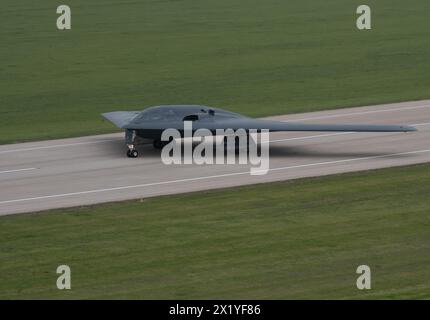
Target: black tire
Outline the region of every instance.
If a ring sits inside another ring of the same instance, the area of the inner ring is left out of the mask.
[[[138,151],[135,149],[131,150],[128,150],[127,152],[127,156],[131,158],[135,158],[138,157]]]

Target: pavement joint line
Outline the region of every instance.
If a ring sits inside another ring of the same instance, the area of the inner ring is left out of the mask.
[[[119,138],[116,139],[108,139],[96,141],[81,142],[66,144],[59,144],[47,146],[32,147],[19,149],[4,150],[0,151],[0,154],[12,153],[15,152],[30,151],[46,149],[64,147],[76,146],[83,145],[93,144],[107,142],[123,140]]]
[[[430,104],[425,104],[427,105],[422,105],[404,108],[396,108],[377,110],[371,110],[367,111],[355,112],[340,114],[329,115],[323,116],[311,117],[296,119],[287,120],[292,122],[299,121],[303,121],[321,119],[340,117],[344,116],[359,115],[388,112],[399,111],[407,111],[416,109],[429,108],[430,108]],[[330,110],[325,110],[328,111]]]
[[[25,171],[34,170],[38,168],[24,168],[22,169],[16,169],[8,170],[0,171],[0,174],[11,173]]]
[[[412,126],[421,126],[430,125],[430,122],[426,123],[424,123],[412,124]]]
[[[0,205],[4,204],[31,201],[36,200],[40,200],[54,198],[59,198],[80,195],[116,191],[162,185],[189,182],[204,180],[214,179],[218,178],[250,174],[248,170],[243,172],[239,172],[199,177],[179,179],[175,180],[165,181],[134,185],[91,190],[59,194],[25,198],[0,201]],[[357,161],[363,161],[367,160],[388,158],[390,157],[416,154],[429,153],[430,149],[426,149],[424,150],[419,150],[374,156],[362,157],[322,162],[274,168],[269,168],[267,172],[272,172],[307,167],[345,163]],[[259,170],[255,170],[257,173]]]

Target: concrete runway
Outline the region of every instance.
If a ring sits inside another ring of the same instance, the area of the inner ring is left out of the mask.
[[[164,165],[160,158],[160,152],[147,145],[140,147],[140,158],[126,158],[122,133],[0,146],[0,215],[12,214],[33,211],[163,195],[306,177],[430,162],[430,100],[420,101],[280,116],[271,118],[287,121],[299,121],[307,123],[337,123],[400,124],[415,125],[420,131],[408,133],[347,133],[289,132],[270,134],[270,171],[264,176],[250,176],[248,165]]]

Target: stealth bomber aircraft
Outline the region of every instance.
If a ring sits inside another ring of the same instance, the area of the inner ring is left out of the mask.
[[[396,125],[340,124],[309,124],[258,119],[255,119],[225,110],[201,105],[162,105],[148,108],[142,111],[122,111],[103,113],[102,116],[110,121],[120,128],[125,130],[125,141],[128,147],[127,157],[137,157],[138,153],[135,147],[138,138],[152,141],[155,148],[159,148],[163,147],[164,143],[161,139],[162,132],[170,128],[178,130],[183,135],[185,121],[192,121],[192,125],[193,131],[200,129],[208,129],[215,136],[217,129],[231,129],[236,130],[243,129],[248,132],[252,129],[257,130],[261,130],[266,129],[270,132],[285,131],[302,131],[377,132],[403,132],[416,131],[416,128],[410,126]]]

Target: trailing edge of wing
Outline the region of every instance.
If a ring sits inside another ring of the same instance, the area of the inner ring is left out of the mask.
[[[411,126],[397,125],[377,125],[355,124],[308,124],[287,122],[267,121],[268,129],[274,131],[330,131],[337,132],[335,131],[346,132],[402,132],[417,131],[417,129]]]

